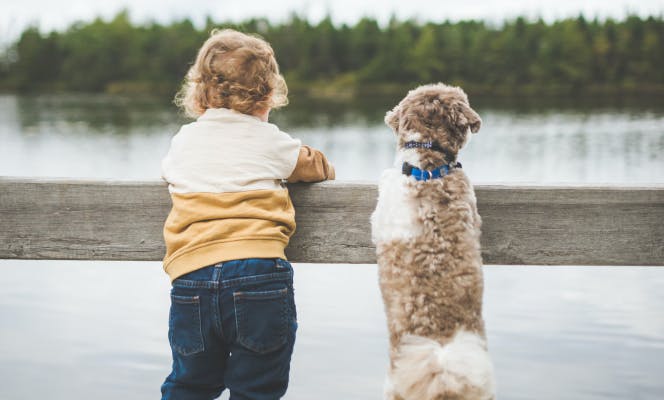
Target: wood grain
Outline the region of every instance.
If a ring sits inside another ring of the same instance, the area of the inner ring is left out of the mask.
[[[549,265],[664,265],[664,187],[557,187],[477,186],[478,208],[484,222],[482,244],[485,264]],[[0,259],[160,260],[165,252],[162,236],[162,226],[170,208],[170,200],[165,184],[157,181],[141,182],[51,180],[12,178],[0,178]],[[371,243],[369,217],[376,203],[377,191],[373,183],[325,182],[317,184],[297,184],[289,186],[297,217],[297,230],[287,251],[289,259],[296,262],[327,263],[375,263],[375,249]]]

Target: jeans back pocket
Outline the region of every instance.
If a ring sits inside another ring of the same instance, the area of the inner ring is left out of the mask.
[[[288,321],[289,311],[288,288],[278,290],[262,291],[238,291],[233,293],[236,320],[237,336],[238,343],[249,350],[259,353],[267,353],[277,350],[287,343],[289,325]]]
[[[171,305],[169,323],[169,341],[172,349],[181,355],[185,356],[195,354],[204,351],[204,346],[202,334],[200,304],[200,296],[179,296],[171,294]]]

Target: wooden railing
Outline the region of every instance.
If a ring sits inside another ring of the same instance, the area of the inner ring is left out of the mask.
[[[534,187],[493,185],[476,187],[479,211],[483,219],[482,245],[484,262],[490,264],[549,265],[664,265],[664,186],[640,187]],[[142,182],[57,180],[0,178],[0,259],[153,260],[161,260],[165,251],[162,236],[162,227],[171,205],[165,184],[159,181]],[[374,184],[342,182],[326,182],[317,184],[296,184],[289,187],[296,210],[297,230],[287,251],[289,259],[295,262],[328,263],[375,263],[375,249],[371,243],[369,217],[376,203],[377,190]]]

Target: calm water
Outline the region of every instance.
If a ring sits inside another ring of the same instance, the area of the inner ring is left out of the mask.
[[[485,312],[491,353],[496,364],[499,399],[664,399],[664,268],[499,267],[491,266],[485,269]],[[89,262],[0,260],[0,399],[143,399],[159,397],[159,386],[171,366],[166,334],[169,283],[158,262]],[[564,183],[664,184],[664,106],[649,102],[588,106],[583,104],[486,101],[473,101],[485,123],[459,158],[474,183],[529,182],[541,184]],[[0,96],[0,175],[78,177],[124,179],[156,179],[159,175],[159,162],[182,119],[166,103],[153,100],[98,96],[54,96],[30,97]],[[296,264],[296,294],[300,321],[288,400],[381,399],[387,345],[385,323],[376,280],[376,266]],[[292,135],[325,151],[336,165],[338,179],[375,181],[382,169],[393,163],[393,137],[380,120],[397,99],[348,103],[325,103],[295,97],[290,107],[273,115],[273,120]]]

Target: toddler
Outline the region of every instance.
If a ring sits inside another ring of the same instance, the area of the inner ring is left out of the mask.
[[[173,138],[168,153],[162,163],[162,178],[167,181],[173,207],[163,227],[166,250],[164,268],[172,282],[168,336],[173,358],[172,371],[161,387],[162,399],[193,400],[217,398],[228,387],[231,400],[271,400],[281,398],[286,392],[297,323],[293,292],[293,270],[283,252],[295,228],[294,209],[284,182],[311,182],[334,178],[334,169],[321,152],[303,145],[267,121],[270,110],[287,104],[287,87],[280,73],[271,46],[262,39],[231,30],[214,31],[199,51],[194,64],[189,70],[176,102],[195,122],[184,125]]]

